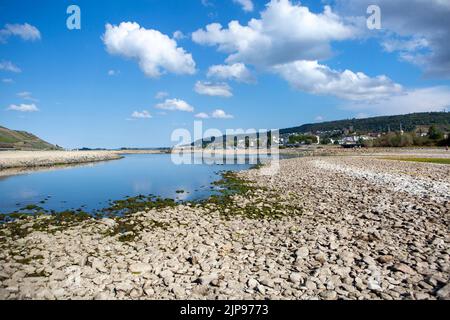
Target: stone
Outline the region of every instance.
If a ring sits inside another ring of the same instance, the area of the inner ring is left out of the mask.
[[[296,284],[300,283],[302,280],[302,276],[301,274],[296,272],[292,272],[289,276],[289,281]]]
[[[320,293],[320,297],[321,297],[326,300],[335,300],[337,298],[337,294],[336,291],[327,290]]]
[[[261,278],[259,282],[263,285],[270,288],[274,288],[274,281],[270,279],[266,278]]]
[[[60,281],[65,279],[66,277],[65,273],[63,271],[59,270],[54,270],[50,278],[53,280]]]
[[[102,261],[98,259],[94,259],[92,262],[92,268],[97,270],[98,271],[103,273],[107,273],[108,271],[105,266],[103,261]]]
[[[142,263],[134,263],[129,266],[129,270],[131,273],[140,274],[142,273],[149,272],[152,270],[152,266],[150,264]]]
[[[400,263],[393,265],[393,270],[395,271],[399,271],[405,273],[405,274],[414,275],[416,274],[416,271],[407,265]]]
[[[258,284],[257,289],[261,294],[265,295],[266,291],[265,287],[263,285],[259,285]]]
[[[161,271],[159,275],[162,278],[168,278],[173,277],[173,272],[170,270],[166,269],[162,271]]]
[[[54,297],[58,299],[63,297],[65,293],[65,290],[63,288],[60,288],[53,290],[52,293],[54,296]]]
[[[99,222],[104,225],[105,225],[110,228],[114,228],[117,224],[117,222],[112,219],[108,218],[104,218],[99,221]]]
[[[210,274],[204,275],[198,278],[197,281],[200,285],[208,285],[213,281],[218,279],[218,275],[217,273],[214,273]]]
[[[150,287],[144,287],[144,289],[143,289],[145,294],[150,297],[154,295],[155,293],[154,289]]]
[[[173,287],[172,285],[172,291],[176,297],[177,299],[178,297],[178,299],[183,297],[183,295],[184,297],[186,293],[185,291],[182,287],[178,285],[174,285]]]
[[[309,290],[316,290],[317,288],[316,282],[315,284],[313,281],[307,280],[305,284],[305,287]]]
[[[391,255],[383,255],[377,258],[378,262],[379,262],[383,264],[391,263],[394,259],[395,258]]]
[[[379,283],[375,279],[371,278],[368,281],[368,289],[374,291],[382,291],[382,289]]]
[[[352,265],[354,261],[354,254],[352,252],[348,251],[344,251],[339,254],[340,259],[347,265]]]
[[[117,284],[116,283],[115,289],[116,287],[116,290],[125,292],[126,293],[130,292],[133,288],[133,286],[128,282],[121,282]]]
[[[309,253],[309,249],[306,247],[302,247],[300,248],[295,252],[296,258],[303,258],[301,259],[308,257]]]
[[[100,292],[95,295],[94,300],[109,300],[110,298],[108,293],[104,292]]]
[[[258,281],[252,278],[250,278],[247,282],[247,286],[251,289],[255,289],[259,284]]]
[[[437,297],[444,300],[450,300],[450,282],[436,292]]]

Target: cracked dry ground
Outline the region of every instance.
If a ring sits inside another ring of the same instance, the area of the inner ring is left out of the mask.
[[[15,222],[15,226],[29,231],[20,237],[14,236],[3,225],[1,237],[0,297],[4,299],[248,299],[449,299],[449,256],[450,168],[444,165],[381,160],[367,157],[324,157],[281,160],[281,172],[271,177],[260,175],[258,170],[251,170],[238,174],[261,187],[231,197],[228,204],[188,204],[137,213],[127,218],[136,236],[125,242],[107,232],[118,223],[113,219],[88,219],[61,229],[53,228],[34,230],[32,226],[47,217]],[[241,212],[261,212],[257,216],[235,215],[243,208],[252,208]]]

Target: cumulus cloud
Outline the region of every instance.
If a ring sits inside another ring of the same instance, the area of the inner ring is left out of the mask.
[[[181,40],[186,38],[186,34],[185,36],[184,33],[182,31],[178,30],[173,33],[173,38],[177,40]]]
[[[168,92],[162,91],[160,91],[156,93],[155,98],[159,100],[163,99],[169,96]]]
[[[232,119],[233,117],[233,115],[227,114],[224,110],[220,109],[217,109],[213,111],[211,115],[213,117],[211,118],[222,119]]]
[[[361,72],[355,73],[349,70],[339,71],[334,70],[324,65],[319,64],[317,61],[296,61],[296,62],[280,65],[273,67],[274,71],[287,81],[295,88],[309,93],[323,95],[332,95],[341,98],[351,100],[376,100],[402,93],[402,86],[394,82],[384,75],[374,77],[370,77]]]
[[[247,12],[252,12],[254,9],[254,5],[252,1],[253,0],[233,0],[233,2],[234,2],[241,5],[243,10]]]
[[[208,68],[207,77],[212,78],[223,80],[234,80],[239,82],[248,83],[253,83],[257,80],[255,78],[248,69],[243,63],[237,63],[229,65],[214,65]]]
[[[39,110],[35,104],[22,104],[18,105],[14,104],[11,104],[7,109],[7,110],[23,112],[35,112],[39,111]]]
[[[35,27],[27,23],[23,24],[6,24],[3,29],[0,30],[0,42],[6,42],[9,37],[13,36],[17,36],[21,38],[26,41],[35,41],[41,39],[41,35],[39,30]]]
[[[131,116],[134,119],[147,119],[152,118],[151,114],[146,110],[144,110],[140,112],[138,111],[134,111]]]
[[[200,81],[197,81],[195,85],[194,89],[198,94],[212,96],[229,97],[233,96],[231,89],[228,84],[224,83],[216,83]]]
[[[177,46],[177,42],[166,35],[156,30],[143,28],[138,23],[132,22],[122,22],[119,26],[108,24],[102,38],[108,52],[113,55],[118,55],[127,58],[136,59],[142,71],[149,77],[155,78],[160,76],[165,72],[171,72],[177,74],[195,74],[195,63],[191,54],[186,52],[183,48]]]
[[[158,103],[155,107],[159,109],[171,111],[176,111],[193,112],[194,108],[185,101],[180,99],[166,99],[163,103]]]
[[[0,70],[5,71],[13,72],[18,73],[22,72],[21,71],[21,69],[15,65],[10,61],[3,61],[1,62],[0,63]]]
[[[435,87],[406,90],[403,94],[393,96],[376,102],[370,103],[355,102],[344,106],[344,109],[348,110],[363,111],[368,111],[373,114],[380,115],[389,115],[406,113],[421,112],[442,111],[450,106],[450,88],[445,86],[435,86]]]
[[[242,25],[237,21],[231,21],[226,29],[219,23],[208,24],[204,29],[199,29],[192,34],[193,41],[202,45],[217,46],[219,51],[229,54],[226,61],[230,64],[239,62],[264,67],[300,60],[321,60],[331,56],[330,41],[352,39],[355,35],[355,28],[350,25],[346,25],[339,16],[334,13],[329,6],[325,6],[324,12],[316,14],[310,11],[308,7],[293,3],[288,0],[272,0],[267,5],[265,10],[261,12],[260,19],[251,19],[246,25]]]
[[[369,32],[367,35],[381,36],[382,46],[389,51],[397,51],[401,59],[418,65],[430,76],[450,78],[450,2],[446,0],[377,0],[376,3],[381,9],[382,32]],[[335,10],[341,15],[352,21],[365,21],[364,15],[369,4],[373,4],[373,0],[356,0],[352,1],[342,0],[336,0]],[[359,27],[364,30],[365,24],[361,23]]]
[[[209,117],[210,116],[206,113],[202,112],[199,113],[194,116],[197,118],[204,119],[208,119]]]

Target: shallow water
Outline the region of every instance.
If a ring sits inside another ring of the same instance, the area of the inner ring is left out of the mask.
[[[107,207],[110,200],[118,200],[128,196],[147,195],[154,195],[177,200],[194,200],[206,198],[217,191],[210,184],[220,179],[220,171],[249,169],[256,159],[241,159],[243,164],[228,164],[220,165],[216,164],[176,165],[172,162],[170,154],[139,154],[137,155],[126,155],[123,159],[78,166],[45,170],[5,177],[0,177],[0,213],[10,213],[31,204],[39,206],[47,210],[53,210],[57,211],[80,208],[88,212]]]

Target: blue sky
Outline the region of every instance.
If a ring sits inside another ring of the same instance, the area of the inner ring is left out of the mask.
[[[368,1],[311,1],[293,2],[287,0],[259,1],[209,0],[83,1],[33,1],[1,0],[0,8],[0,125],[10,128],[29,131],[51,142],[69,148],[84,147],[154,147],[171,145],[170,136],[173,130],[181,127],[192,129],[194,121],[203,115],[204,128],[283,128],[311,122],[376,115],[438,110],[450,106],[450,52],[448,35],[450,6],[439,0],[429,9],[431,1],[403,1],[407,8],[392,6],[389,1],[374,1],[381,9],[382,30],[368,30],[366,26]],[[73,3],[81,8],[81,30],[69,30],[66,26],[66,9]],[[222,27],[213,31],[206,26],[218,22]],[[211,66],[222,66],[218,72],[207,72]],[[436,18],[432,21],[426,18],[425,10]],[[194,90],[197,82],[205,90]],[[175,31],[181,31],[182,36],[174,36]],[[227,25],[235,19],[234,27]],[[238,69],[246,73],[232,73]],[[167,93],[156,98],[158,92]]]

